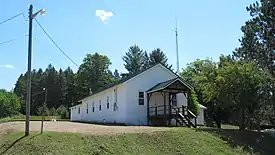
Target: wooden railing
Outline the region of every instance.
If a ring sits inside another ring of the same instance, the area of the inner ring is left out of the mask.
[[[196,115],[189,110],[187,106],[176,107],[176,106],[169,105],[163,106],[165,105],[158,105],[160,106],[149,107],[149,116],[169,116],[174,115],[176,116],[180,114],[181,113],[184,118],[183,119],[187,120],[189,124],[190,124],[194,127],[196,127],[197,123]],[[192,119],[194,119],[194,123],[193,124]]]
[[[165,105],[158,105],[160,106],[149,107],[149,116],[157,116],[167,114],[169,114],[169,110],[167,109],[169,109],[169,105],[163,106]]]

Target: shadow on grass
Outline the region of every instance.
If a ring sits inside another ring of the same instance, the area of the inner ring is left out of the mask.
[[[37,137],[43,133],[39,133],[29,138],[30,140]]]
[[[4,151],[0,153],[0,155],[3,155],[17,143],[23,139],[27,137],[28,136],[23,135],[25,136],[22,136],[14,141],[12,144],[7,147]],[[42,134],[40,133],[35,135],[34,135],[29,138],[29,140],[34,138]]]
[[[25,135],[21,137],[16,140],[10,145],[2,152],[1,151],[0,155],[6,154],[5,153],[17,143],[21,140],[25,138],[26,136]]]
[[[208,132],[219,137],[225,141],[232,147],[239,147],[237,146],[243,147],[244,150],[250,153],[259,153],[263,155],[274,155],[275,153],[275,138],[270,135],[266,133],[257,132],[251,131],[240,131],[236,129],[226,129],[206,128],[199,128],[195,130],[199,132],[202,131]]]

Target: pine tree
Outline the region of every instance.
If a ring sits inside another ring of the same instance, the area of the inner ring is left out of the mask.
[[[124,66],[130,74],[135,74],[141,71],[144,67],[144,53],[142,49],[137,45],[133,45],[135,46],[131,46],[126,54],[122,58],[125,63]]]

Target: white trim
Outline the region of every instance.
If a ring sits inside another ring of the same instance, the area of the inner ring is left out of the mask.
[[[81,106],[83,104],[81,103],[74,106],[68,108],[71,109],[75,107]]]
[[[206,107],[200,104],[199,103],[199,107],[202,109],[208,109]]]
[[[173,82],[168,83],[166,87],[165,88],[170,86],[172,84],[177,81],[179,81],[184,85],[190,89],[189,86],[186,85],[181,79],[177,78],[174,79],[176,80],[171,81]],[[157,92],[158,91],[163,89],[163,87],[155,90],[154,90],[146,92],[147,93]],[[171,79],[170,78],[170,80],[171,80]],[[167,81],[168,81],[168,80],[167,79]],[[165,82],[165,81],[164,80],[164,82]]]

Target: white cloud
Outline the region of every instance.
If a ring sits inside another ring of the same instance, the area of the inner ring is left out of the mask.
[[[2,65],[1,67],[12,69],[16,68],[12,65],[6,64],[8,65]]]
[[[114,15],[113,12],[108,12],[104,10],[96,10],[96,16],[99,17],[101,21],[105,24],[107,23],[108,19]]]

